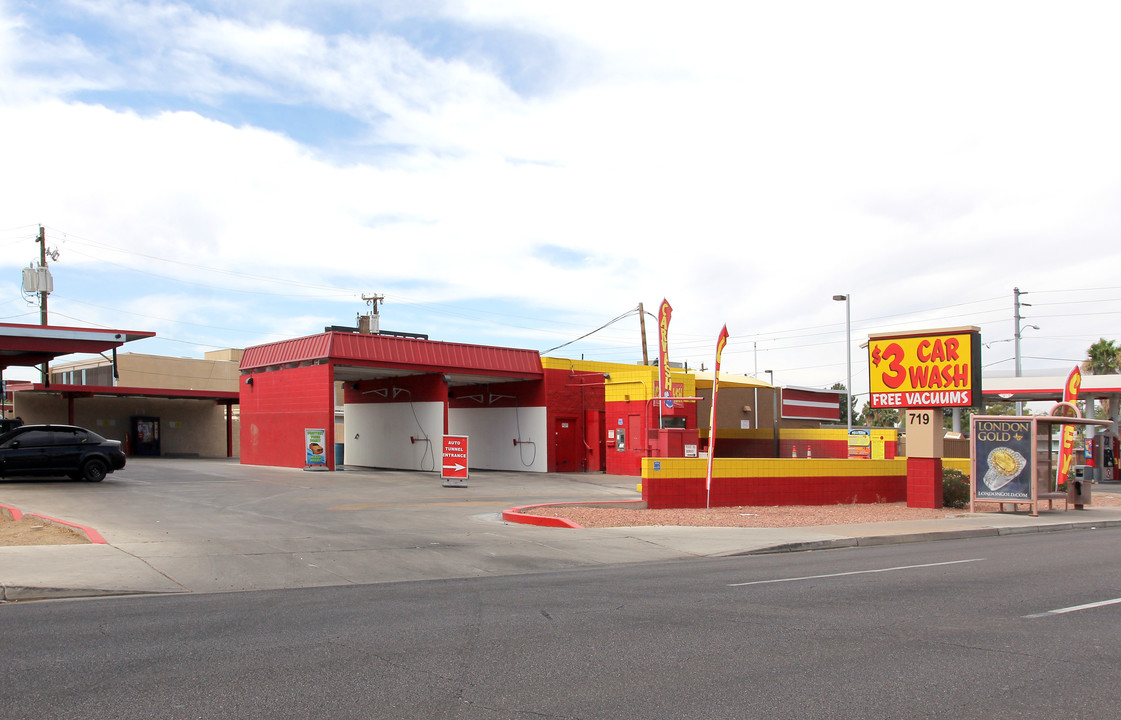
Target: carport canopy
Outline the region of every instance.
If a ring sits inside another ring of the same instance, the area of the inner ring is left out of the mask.
[[[996,378],[984,377],[982,393],[987,402],[1050,402],[1057,403],[1061,401],[1068,376],[1023,376],[1019,377]],[[1121,397],[1121,375],[1098,375],[1082,374],[1079,399],[1110,399],[1115,413],[1118,407],[1117,399]]]
[[[0,323],[0,370],[15,366],[34,366],[49,362],[60,356],[79,353],[98,354],[115,349],[127,342],[155,336],[155,332],[147,332],[105,329],[79,328],[43,325],[8,324]]]

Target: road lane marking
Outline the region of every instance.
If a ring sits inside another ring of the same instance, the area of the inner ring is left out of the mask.
[[[1024,618],[1037,618],[1055,615],[1059,615],[1079,611],[1097,608],[1117,604],[1121,604],[1121,598],[1114,599],[1057,609],[1039,613],[1022,616]]]
[[[828,578],[865,574],[881,573],[905,570],[925,568],[982,561],[983,558],[970,559],[905,566],[899,566],[869,570],[853,571],[819,575],[756,581],[729,584],[728,587],[737,587],[764,584],[801,581]]]

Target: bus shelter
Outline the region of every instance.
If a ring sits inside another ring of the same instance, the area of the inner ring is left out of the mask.
[[[1108,429],[1116,436],[1117,422],[1082,418],[1072,403],[1058,403],[1049,416],[972,416],[971,421],[971,488],[970,511],[974,513],[977,502],[998,502],[1003,513],[1005,504],[1012,504],[1014,510],[1020,505],[1029,505],[1031,517],[1038,516],[1040,504],[1046,500],[1050,509],[1056,499],[1063,499],[1067,508],[1073,503],[1078,508],[1090,502],[1090,484],[1069,475],[1061,477],[1060,467],[1063,444],[1074,445],[1063,437],[1062,427]],[[1071,416],[1055,414],[1067,411]]]

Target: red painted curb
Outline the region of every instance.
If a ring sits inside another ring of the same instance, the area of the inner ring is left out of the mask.
[[[553,527],[577,529],[585,529],[583,526],[564,518],[524,514],[524,510],[543,507],[566,507],[576,505],[585,505],[590,506],[643,503],[643,500],[625,500],[623,501],[614,501],[579,503],[547,503],[513,507],[502,512],[502,519],[508,522],[546,527]]]
[[[24,517],[33,517],[42,519],[50,523],[65,526],[76,530],[82,534],[93,544],[108,544],[107,540],[96,530],[87,526],[82,525],[40,514],[34,513],[27,514],[23,513],[17,508],[3,504],[0,505],[4,512],[3,514],[10,516],[13,521],[18,521]]]
[[[522,511],[533,508],[566,505],[562,503],[551,503],[513,507],[502,512],[502,519],[508,522],[545,527],[552,527],[578,529],[583,529],[583,527],[564,518],[558,518],[545,516],[527,515]]]

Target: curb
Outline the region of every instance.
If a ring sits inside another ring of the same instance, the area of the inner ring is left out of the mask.
[[[723,557],[731,557],[813,551],[818,550],[864,547],[986,537],[1011,536],[1036,533],[1081,530],[1092,530],[1109,527],[1121,527],[1121,520],[1106,520],[1098,522],[1090,522],[1082,521],[1034,527],[1030,526],[1016,527],[998,527],[891,535],[869,536],[790,543],[752,550],[727,553]]]
[[[511,523],[543,527],[551,527],[575,529],[585,529],[580,525],[563,518],[523,514],[525,510],[542,507],[561,506],[568,505],[564,503],[555,503],[553,504],[539,504],[513,507],[502,511],[501,516],[503,521]]]
[[[36,513],[24,513],[15,507],[0,503],[0,513],[17,522],[25,517],[38,518],[48,524],[63,526],[75,530],[81,534],[92,544],[108,544],[107,540],[96,530],[90,527],[48,516]]]
[[[545,527],[556,527],[574,529],[587,529],[580,525],[564,518],[545,516],[528,515],[523,512],[533,508],[578,506],[583,507],[607,507],[625,504],[640,504],[645,506],[645,500],[623,500],[621,501],[584,502],[546,503],[512,507],[502,511],[501,516],[504,521],[511,523]]]
[[[0,603],[13,603],[44,600],[105,597],[119,597],[150,594],[162,594],[148,591],[133,591],[117,589],[71,588],[36,587],[13,585],[0,585]]]

